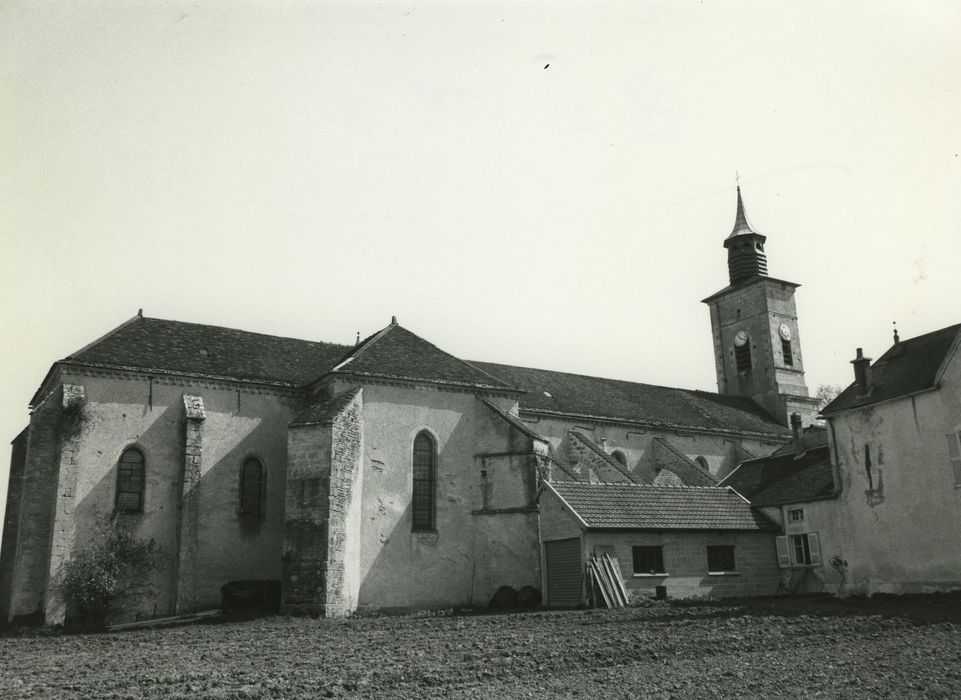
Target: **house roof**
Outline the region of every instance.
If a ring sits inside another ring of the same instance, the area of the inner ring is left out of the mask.
[[[579,517],[589,529],[720,530],[757,531],[775,531],[777,526],[731,490],[717,487],[660,486],[641,484],[593,484],[582,482],[558,481],[547,483]]]
[[[64,360],[113,367],[176,372],[300,386],[329,371],[352,347],[343,345],[294,339],[213,326],[137,316],[92,344],[69,356]]]
[[[392,321],[389,326],[365,340],[342,362],[335,368],[334,373],[412,380],[511,391],[517,390],[509,383],[442,350]]]
[[[544,370],[481,362],[471,362],[474,366],[504,379],[525,392],[519,399],[522,411],[551,413],[563,415],[648,423],[673,427],[712,430],[721,429],[737,433],[751,432],[783,437],[790,431],[751,399],[693,390],[674,388]]]
[[[756,506],[762,506],[804,502],[831,497],[834,491],[830,452],[826,445],[806,450],[799,458],[794,453],[778,454],[744,462],[721,482],[720,486],[730,486]]]
[[[895,343],[871,366],[871,376],[872,390],[866,395],[861,395],[861,390],[856,382],[850,385],[821,411],[823,415],[843,410],[872,404],[904,396],[935,387],[939,371],[958,339],[961,323],[932,332]]]
[[[360,393],[361,389],[357,388],[332,397],[324,395],[316,398],[290,422],[291,426],[322,425],[331,423],[342,410]]]

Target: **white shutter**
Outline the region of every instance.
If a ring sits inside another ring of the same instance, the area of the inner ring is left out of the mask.
[[[787,538],[786,536],[778,536],[776,539],[776,546],[779,568],[788,568],[791,566],[791,562],[789,552]]]
[[[821,560],[818,536],[816,533],[810,533],[807,535],[810,554],[810,564],[813,566],[817,566],[821,565]]]
[[[954,479],[954,484],[961,487],[961,433],[950,433],[946,435],[948,443],[948,447],[950,462],[953,471]]]

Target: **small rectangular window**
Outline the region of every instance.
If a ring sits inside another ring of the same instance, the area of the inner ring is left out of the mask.
[[[794,522],[803,521],[805,518],[803,509],[790,509],[788,513],[790,521]]]
[[[961,486],[961,432],[947,434],[949,461],[953,472],[954,486]]]
[[[663,548],[660,546],[635,546],[632,548],[633,558],[633,570],[634,574],[644,574],[653,575],[665,573],[663,561]]]
[[[736,568],[733,545],[714,545],[707,547],[708,569],[708,573],[714,573],[735,572]]]

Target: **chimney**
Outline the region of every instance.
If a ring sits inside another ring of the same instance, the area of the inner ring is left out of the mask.
[[[802,420],[800,414],[796,413],[792,413],[790,419],[793,436],[795,455],[799,455],[804,451],[803,447],[802,432]]]
[[[870,364],[872,359],[864,356],[862,348],[856,348],[856,358],[850,362],[854,365],[855,380],[858,386],[858,396],[866,396],[872,391],[871,370]]]

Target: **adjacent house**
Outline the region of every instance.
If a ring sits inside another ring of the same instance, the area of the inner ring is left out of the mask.
[[[831,550],[821,552],[845,562],[846,589],[851,592],[921,592],[961,588],[961,492],[961,323],[903,341],[895,334],[894,343],[873,365],[859,347],[853,361],[855,381],[821,411],[828,424],[830,446],[838,472],[840,492],[831,506],[837,509]]]

